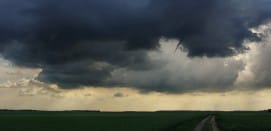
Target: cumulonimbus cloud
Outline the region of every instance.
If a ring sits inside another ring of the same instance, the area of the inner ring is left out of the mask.
[[[83,85],[102,86],[118,86],[123,84],[112,81],[108,82],[114,70],[121,68],[136,71],[146,71],[157,66],[163,66],[149,61],[148,51],[153,50],[157,50],[160,46],[159,41],[161,37],[178,39],[183,48],[187,51],[187,55],[191,57],[205,56],[210,57],[225,57],[234,55],[247,49],[243,44],[244,39],[258,40],[260,38],[249,30],[251,27],[255,27],[267,21],[271,16],[271,1],[263,0],[226,0],[222,1],[218,0],[140,0],[136,1],[130,0],[116,0],[112,1],[102,0],[60,0],[56,1],[50,0],[2,0],[0,3],[0,52],[7,59],[20,66],[35,67],[39,67],[43,69],[38,78],[42,81],[59,84],[63,87],[75,87]],[[149,88],[150,85],[141,85],[141,88]],[[135,86],[130,83],[126,83],[125,86]]]

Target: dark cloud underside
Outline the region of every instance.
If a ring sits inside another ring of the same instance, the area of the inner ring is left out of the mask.
[[[0,50],[2,55],[16,64],[20,66],[35,67],[40,67],[44,70],[40,73],[39,79],[47,82],[60,84],[63,87],[76,87],[82,85],[107,86],[119,86],[118,82],[108,82],[107,80],[111,75],[113,70],[119,68],[124,68],[130,70],[147,70],[160,65],[151,63],[146,55],[149,50],[155,50],[159,48],[159,42],[160,37],[173,38],[180,40],[182,45],[191,57],[201,56],[216,57],[224,57],[233,55],[238,52],[246,50],[242,44],[244,39],[256,39],[255,35],[249,31],[249,28],[260,25],[271,17],[271,1],[267,0],[186,0],[115,0],[111,1],[105,0],[60,0],[56,1],[52,0],[1,0],[0,5],[0,17],[1,21],[0,26]],[[143,88],[154,90],[152,85],[145,86],[137,85]],[[127,82],[125,86],[136,86]],[[164,82],[160,85],[168,86]]]

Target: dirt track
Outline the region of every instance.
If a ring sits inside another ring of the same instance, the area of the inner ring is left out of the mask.
[[[203,128],[207,121],[210,119],[210,123],[212,127],[212,130],[215,131],[220,131],[218,127],[217,126],[215,119],[215,116],[209,116],[205,118],[199,123],[197,125],[194,129],[194,131],[202,131]]]
[[[220,131],[218,127],[217,126],[215,119],[215,116],[212,116],[211,121],[210,120],[212,127],[213,131]]]
[[[199,123],[197,125],[194,129],[194,131],[201,131],[204,126],[207,120],[208,121],[210,117],[211,116],[209,116],[205,118]]]

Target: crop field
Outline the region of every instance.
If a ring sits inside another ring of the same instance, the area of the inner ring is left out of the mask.
[[[101,112],[79,111],[65,111],[57,112],[35,111],[0,111],[0,131],[71,131],[194,131],[198,125],[200,130],[205,131],[215,131],[212,124],[212,119],[215,115],[216,124],[220,131],[271,131],[271,113],[265,112],[200,112],[186,111],[164,112]],[[206,122],[202,122],[205,118]]]
[[[28,111],[0,111],[0,131],[144,131],[177,130],[193,130],[194,126],[202,119],[208,114],[204,112],[140,112],[124,112],[118,113],[114,112],[110,113],[106,112],[76,112],[78,111],[70,112],[50,112]]]
[[[216,113],[217,118],[217,122],[218,126],[221,130],[222,131],[271,131],[271,113],[265,112],[222,112],[218,113]]]

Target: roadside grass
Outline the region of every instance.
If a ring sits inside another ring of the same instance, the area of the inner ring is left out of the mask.
[[[202,131],[214,131],[212,129],[211,118],[211,116],[206,122],[203,127]]]
[[[271,113],[265,112],[220,112],[216,114],[217,118],[217,123],[219,128],[223,131],[271,131]]]
[[[186,131],[193,130],[195,126],[200,120],[206,116],[206,112],[186,112],[182,111],[178,112],[82,112],[78,111],[66,112],[51,112],[29,111],[0,111],[0,124],[1,122],[0,130],[3,131],[58,131],[62,130],[69,131],[130,131],[160,131],[169,129]]]
[[[204,117],[201,117],[188,120],[190,121],[185,121],[177,127],[175,131],[193,131],[196,126],[200,121],[206,117],[205,115]]]

